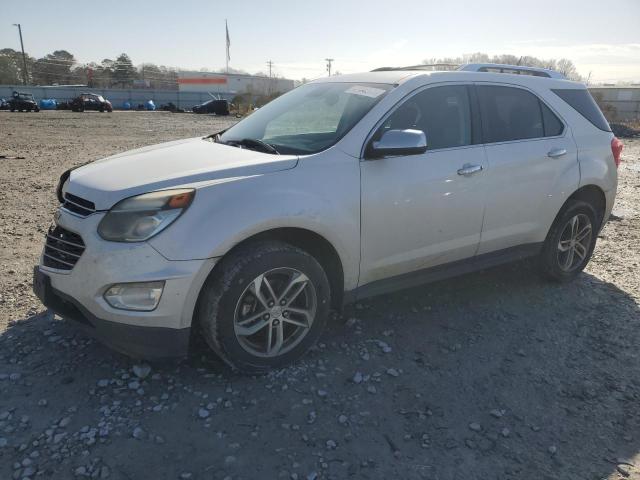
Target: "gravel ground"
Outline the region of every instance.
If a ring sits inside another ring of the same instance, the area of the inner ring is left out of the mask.
[[[321,343],[300,364],[259,378],[236,376],[200,347],[192,357],[180,363],[138,364],[109,350],[45,311],[30,291],[31,274],[56,205],[53,189],[62,170],[115,152],[167,140],[210,133],[226,125],[215,117],[161,113],[74,114],[69,112],[0,113],[0,155],[24,157],[1,159],[0,258],[0,478],[205,479],[536,479],[640,478],[640,389],[639,322],[640,274],[640,140],[626,140],[616,213],[603,232],[588,270],[569,286],[540,281],[528,263],[515,264],[360,302],[333,321]]]

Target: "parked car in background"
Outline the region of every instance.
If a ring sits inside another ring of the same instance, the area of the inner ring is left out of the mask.
[[[100,95],[91,93],[83,93],[73,99],[70,103],[71,110],[75,112],[91,111],[112,112],[113,108],[110,102]]]
[[[208,114],[225,115],[229,115],[230,111],[229,102],[223,99],[212,99],[200,105],[197,105],[192,108],[193,113],[203,114],[210,113]]]
[[[34,290],[43,303],[60,315],[73,320],[117,350],[142,358],[186,355],[192,334],[202,335],[212,350],[233,367],[250,374],[285,365],[302,356],[321,336],[331,308],[340,309],[343,303],[531,256],[544,275],[560,283],[574,279],[587,265],[614,204],[622,146],[584,85],[569,81],[557,72],[519,67],[468,65],[458,71],[430,72],[407,68],[322,78],[285,93],[222,133],[139,148],[64,173],[58,185],[59,206],[34,275]]]
[[[8,101],[10,111],[14,112],[16,110],[21,112],[24,111],[31,112],[29,111],[39,112],[40,109],[32,94],[14,91],[12,94],[12,98]]]
[[[10,107],[8,102],[3,98],[0,98],[0,110],[9,110]]]

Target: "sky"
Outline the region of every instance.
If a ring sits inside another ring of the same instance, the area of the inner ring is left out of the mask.
[[[8,0],[0,0],[0,48],[20,49],[18,33],[12,23],[22,24],[25,50],[37,58],[58,49],[68,50],[82,63],[116,57],[125,51],[136,65],[146,62],[192,70],[225,68],[225,18],[229,24],[231,67],[251,72],[268,72],[267,61],[272,60],[274,74],[296,79],[326,76],[325,58],[333,58],[333,72],[352,73],[384,66],[416,65],[428,58],[463,55],[469,53],[529,55],[544,58],[569,58],[575,63],[580,74],[594,82],[640,82],[640,0],[619,0],[611,3],[601,0],[405,0],[398,2],[375,0],[362,1],[306,0],[241,0],[225,1],[175,0],[133,1],[21,0],[18,6]]]

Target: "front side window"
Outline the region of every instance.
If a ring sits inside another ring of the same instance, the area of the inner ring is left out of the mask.
[[[349,131],[393,87],[385,84],[351,83],[312,83],[299,87],[269,103],[226,131],[218,140],[222,143],[232,143],[247,140],[258,140],[268,144],[284,154],[310,154],[319,152],[333,145]]]
[[[428,88],[414,95],[400,105],[387,119],[375,136],[380,137],[386,130],[397,129],[416,129],[421,130],[426,134],[428,150],[465,146],[471,144],[471,118],[469,96],[467,87],[463,85],[453,85]]]
[[[518,88],[490,85],[477,87],[478,97],[482,116],[483,134],[485,143],[491,143],[544,137],[544,127],[540,103],[537,97],[528,91]]]

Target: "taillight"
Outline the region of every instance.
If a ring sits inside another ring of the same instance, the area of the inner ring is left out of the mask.
[[[624,146],[622,142],[618,138],[614,137],[611,142],[611,148],[614,159],[616,166],[617,167],[618,167],[621,161],[621,154]]]

